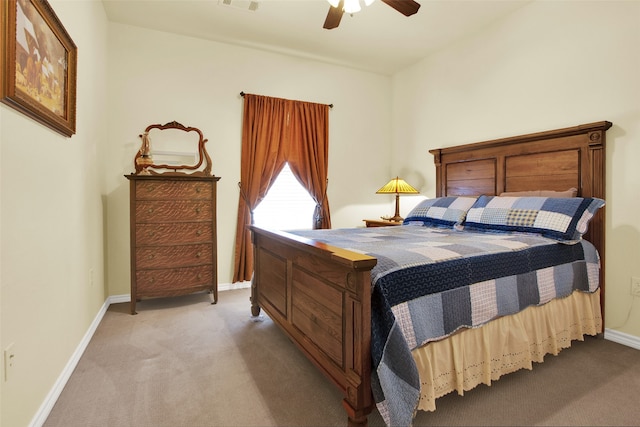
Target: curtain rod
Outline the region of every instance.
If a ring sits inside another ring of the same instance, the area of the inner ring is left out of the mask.
[[[244,97],[245,96],[245,92],[241,91],[240,94],[240,96]],[[329,104],[327,105],[331,108],[333,108],[333,104]]]

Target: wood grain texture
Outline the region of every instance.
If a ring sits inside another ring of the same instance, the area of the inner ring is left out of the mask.
[[[216,218],[216,184],[220,177],[144,175],[129,175],[130,185],[131,271],[131,313],[136,314],[136,301],[146,298],[181,295],[206,290],[213,294],[213,303],[217,302],[217,241]]]

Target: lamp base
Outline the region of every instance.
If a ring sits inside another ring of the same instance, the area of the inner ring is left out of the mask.
[[[397,222],[402,222],[403,220],[399,213],[399,195],[400,194],[396,193],[395,202],[395,212],[393,217],[389,218],[390,221]]]

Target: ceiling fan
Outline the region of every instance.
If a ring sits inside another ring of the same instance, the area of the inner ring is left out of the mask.
[[[338,27],[344,12],[353,13],[348,10],[345,10],[345,0],[329,0],[330,8],[324,23],[323,28],[328,29],[332,29]],[[410,16],[418,12],[420,4],[413,0],[380,0],[399,12],[406,16]],[[371,3],[373,0],[366,1],[367,5]],[[360,10],[358,4],[358,9],[353,12]]]

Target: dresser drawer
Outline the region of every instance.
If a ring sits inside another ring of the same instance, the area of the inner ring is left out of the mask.
[[[194,222],[190,223],[143,224],[136,224],[136,239],[137,245],[156,245],[212,242],[213,238],[213,226],[212,222]]]
[[[195,266],[205,264],[212,264],[212,258],[213,252],[211,244],[197,244],[195,245],[157,246],[145,246],[136,248],[136,264],[138,269],[157,268],[181,267],[188,266]]]
[[[213,182],[199,181],[192,182],[184,181],[158,181],[150,180],[137,182],[135,187],[136,197],[139,200],[212,200]]]
[[[206,201],[197,201],[178,200],[174,201],[139,201],[135,207],[136,217],[136,222],[140,223],[149,222],[196,221],[200,221],[211,220],[213,216],[211,203]]]
[[[137,296],[146,296],[148,297],[178,295],[183,294],[188,291],[194,291],[207,289],[213,287],[213,270],[211,265],[192,267],[149,270],[140,270],[136,272],[137,292]]]

